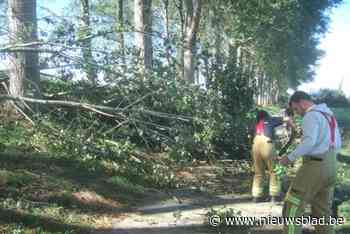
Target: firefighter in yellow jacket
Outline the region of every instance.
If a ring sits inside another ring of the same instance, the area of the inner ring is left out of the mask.
[[[331,206],[334,194],[334,190],[336,179],[336,152],[341,148],[341,140],[336,120],[331,110],[324,104],[315,105],[308,93],[297,91],[291,96],[289,104],[294,111],[303,117],[303,121],[302,126],[303,134],[301,142],[297,145],[296,149],[288,155],[281,158],[278,162],[282,165],[287,165],[294,161],[301,156],[303,160],[303,164],[299,169],[295,178],[292,182],[284,200],[283,217],[300,217],[304,215],[304,209],[307,203],[311,205],[312,216],[328,220],[332,213]],[[285,224],[283,233],[288,234],[302,234],[302,226],[296,223]],[[335,234],[333,226],[329,225],[316,225],[315,228],[317,234]]]
[[[279,201],[280,196],[281,184],[277,176],[273,170],[273,164],[277,156],[275,151],[274,144],[274,128],[283,124],[286,119],[282,117],[271,117],[266,111],[262,110],[257,112],[256,122],[255,129],[255,136],[253,140],[252,153],[253,160],[254,174],[252,189],[253,202],[259,202],[263,201],[263,180],[265,176],[265,170],[267,169],[269,173],[269,194],[271,198],[271,202]]]

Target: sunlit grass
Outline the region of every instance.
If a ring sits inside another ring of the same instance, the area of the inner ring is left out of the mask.
[[[78,160],[60,159],[41,154],[18,154],[0,153],[0,233],[35,233],[44,234],[62,233],[66,234],[77,233],[87,233],[87,230],[112,227],[112,219],[116,214],[115,210],[127,206],[128,202],[143,193],[143,187],[131,183],[121,177],[112,177],[100,170],[93,172],[89,171]],[[123,196],[120,196],[122,190]]]

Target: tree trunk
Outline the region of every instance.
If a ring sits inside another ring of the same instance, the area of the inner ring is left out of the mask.
[[[279,97],[280,91],[279,84],[278,80],[275,85],[276,87],[276,91],[274,96],[274,100],[277,105],[279,102]]]
[[[205,76],[205,86],[206,88],[210,88],[212,85],[212,77],[210,71],[209,63],[208,58],[207,56],[204,56],[204,60]]]
[[[246,51],[245,56],[244,64],[245,62],[245,68],[244,72],[247,78],[247,83],[250,88],[251,86],[252,81],[251,77],[251,73],[252,65],[251,58],[248,51],[247,53]]]
[[[184,37],[185,19],[183,9],[183,0],[179,0],[176,5],[179,14],[180,22],[180,42],[179,44],[176,52],[177,56],[177,68],[179,76],[180,79],[184,79]]]
[[[194,81],[194,72],[195,68],[194,61],[194,49],[196,41],[196,36],[199,25],[200,20],[201,8],[201,0],[185,0],[186,10],[186,21],[185,26],[184,49],[184,78],[191,83],[195,82]]]
[[[265,72],[263,76],[264,77],[263,82],[263,89],[264,105],[266,106],[268,103],[268,84],[269,84],[267,75],[266,74]]]
[[[259,96],[258,101],[259,99],[258,103],[259,105],[263,105],[263,85],[264,79],[263,74],[260,70],[258,74],[259,78]]]
[[[164,42],[165,46],[166,57],[168,64],[169,67],[171,64],[170,58],[171,54],[170,38],[169,31],[169,0],[163,0],[164,8],[164,14],[163,16],[165,24],[165,44]]]
[[[35,97],[40,96],[40,74],[38,64],[38,53],[33,51],[28,51],[24,52],[14,52],[9,55],[9,70],[10,84],[9,91],[12,96],[23,96],[24,91],[32,93]],[[38,40],[37,33],[36,0],[8,0],[8,7],[9,33],[10,44],[34,42]]]
[[[122,64],[125,71],[126,65],[125,54],[125,50],[124,31],[124,0],[119,0],[118,5],[118,9],[117,16],[118,20],[117,27],[120,31],[119,32],[118,43],[119,43],[118,45],[122,59]]]
[[[90,20],[89,0],[80,0],[80,37],[83,55],[85,72],[88,80],[95,84],[96,84],[97,80],[97,77],[96,72],[94,68],[94,63],[92,54],[91,43],[91,39],[89,36],[91,35]]]
[[[241,46],[239,45],[237,46],[236,59],[237,69],[240,70],[242,64],[240,63],[242,62],[241,59],[242,55],[241,52],[242,54]]]
[[[258,75],[257,69],[255,69],[253,74],[254,80],[255,86],[254,84],[254,89],[255,103],[258,104],[258,99],[259,91],[258,86],[259,82],[258,77],[257,73]]]
[[[152,38],[152,0],[135,0],[135,12],[134,10],[135,28],[136,32],[135,43],[138,48],[140,56],[143,62],[144,70],[146,72],[150,71],[152,68],[153,53]]]
[[[272,97],[271,99],[272,93],[272,82],[271,77],[269,77],[267,87],[268,87],[267,90],[267,104],[270,105],[272,104]]]
[[[255,63],[252,63],[251,70],[251,82],[252,86],[254,89],[255,91],[257,82],[256,79],[255,72],[257,68],[256,67]]]
[[[222,33],[218,33],[221,32],[223,31],[221,23],[222,22],[220,17],[222,16],[222,12],[220,8],[220,5],[215,5],[213,9],[212,26],[215,30],[215,72],[221,71],[222,70],[223,58],[221,52],[222,43],[223,39]]]

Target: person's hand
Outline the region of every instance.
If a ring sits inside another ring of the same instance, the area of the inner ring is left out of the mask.
[[[279,164],[283,165],[281,166],[286,166],[290,164],[291,162],[288,158],[287,156],[284,156],[279,159]]]
[[[295,128],[295,125],[292,119],[289,118],[287,121],[287,127],[290,128]]]

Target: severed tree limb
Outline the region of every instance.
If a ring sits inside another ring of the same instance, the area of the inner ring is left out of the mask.
[[[88,109],[86,110],[90,110],[99,114],[114,118],[118,116],[114,115],[104,112],[100,111],[99,110],[94,108],[89,105],[87,105],[83,104],[83,108]]]
[[[129,123],[129,120],[124,120],[124,121],[117,123],[119,124],[114,127],[110,129],[109,129],[102,134],[108,134],[116,130],[126,124]]]
[[[11,103],[19,113],[21,113],[33,126],[35,125],[34,121],[30,119],[28,115],[24,113],[24,112],[21,108],[17,106],[15,102],[11,102]]]
[[[147,98],[149,96],[154,95],[152,94],[158,93],[158,91],[154,91],[154,92],[149,93],[140,98],[132,103],[123,108],[123,110],[125,110],[133,106],[134,105],[135,105],[140,102]]]
[[[0,100],[4,100],[23,101],[33,103],[37,103],[47,105],[65,106],[68,107],[76,107],[89,110],[90,111],[97,112],[101,114],[110,116],[111,117],[115,117],[117,116],[111,114],[102,112],[101,110],[107,111],[111,111],[116,112],[115,108],[104,106],[95,105],[77,102],[70,101],[52,100],[38,99],[26,97],[22,97],[18,96],[18,97],[7,95],[0,95]],[[120,115],[124,118],[126,118],[126,116],[120,113],[117,113]]]
[[[44,45],[47,43],[37,41],[37,42],[22,43],[14,44],[10,44],[4,47],[0,48],[0,52],[6,52],[14,50],[27,48],[33,46],[37,46]]]
[[[75,107],[96,112],[96,110],[100,111],[102,115],[102,113],[109,115],[114,115],[109,113],[103,113],[107,111],[112,112],[117,116],[113,117],[120,117],[124,119],[127,119],[124,108],[115,108],[106,106],[90,104],[78,102],[71,101],[53,100],[38,99],[27,97],[18,96],[18,97],[7,95],[0,95],[0,101],[4,100],[23,101],[33,103],[41,103],[39,104],[58,106]],[[165,118],[177,120],[185,122],[189,122],[194,119],[194,117],[177,115],[153,111],[141,108],[136,109],[131,109],[130,111],[140,112],[141,113],[150,115],[162,118]]]
[[[33,125],[35,125],[34,121],[31,120],[28,115],[25,114],[20,107],[17,106],[15,102],[11,101],[10,104],[13,105],[16,110],[20,113]],[[9,93],[9,90],[5,82],[1,82],[2,85],[7,93]],[[24,103],[23,101],[24,105],[27,105]]]

